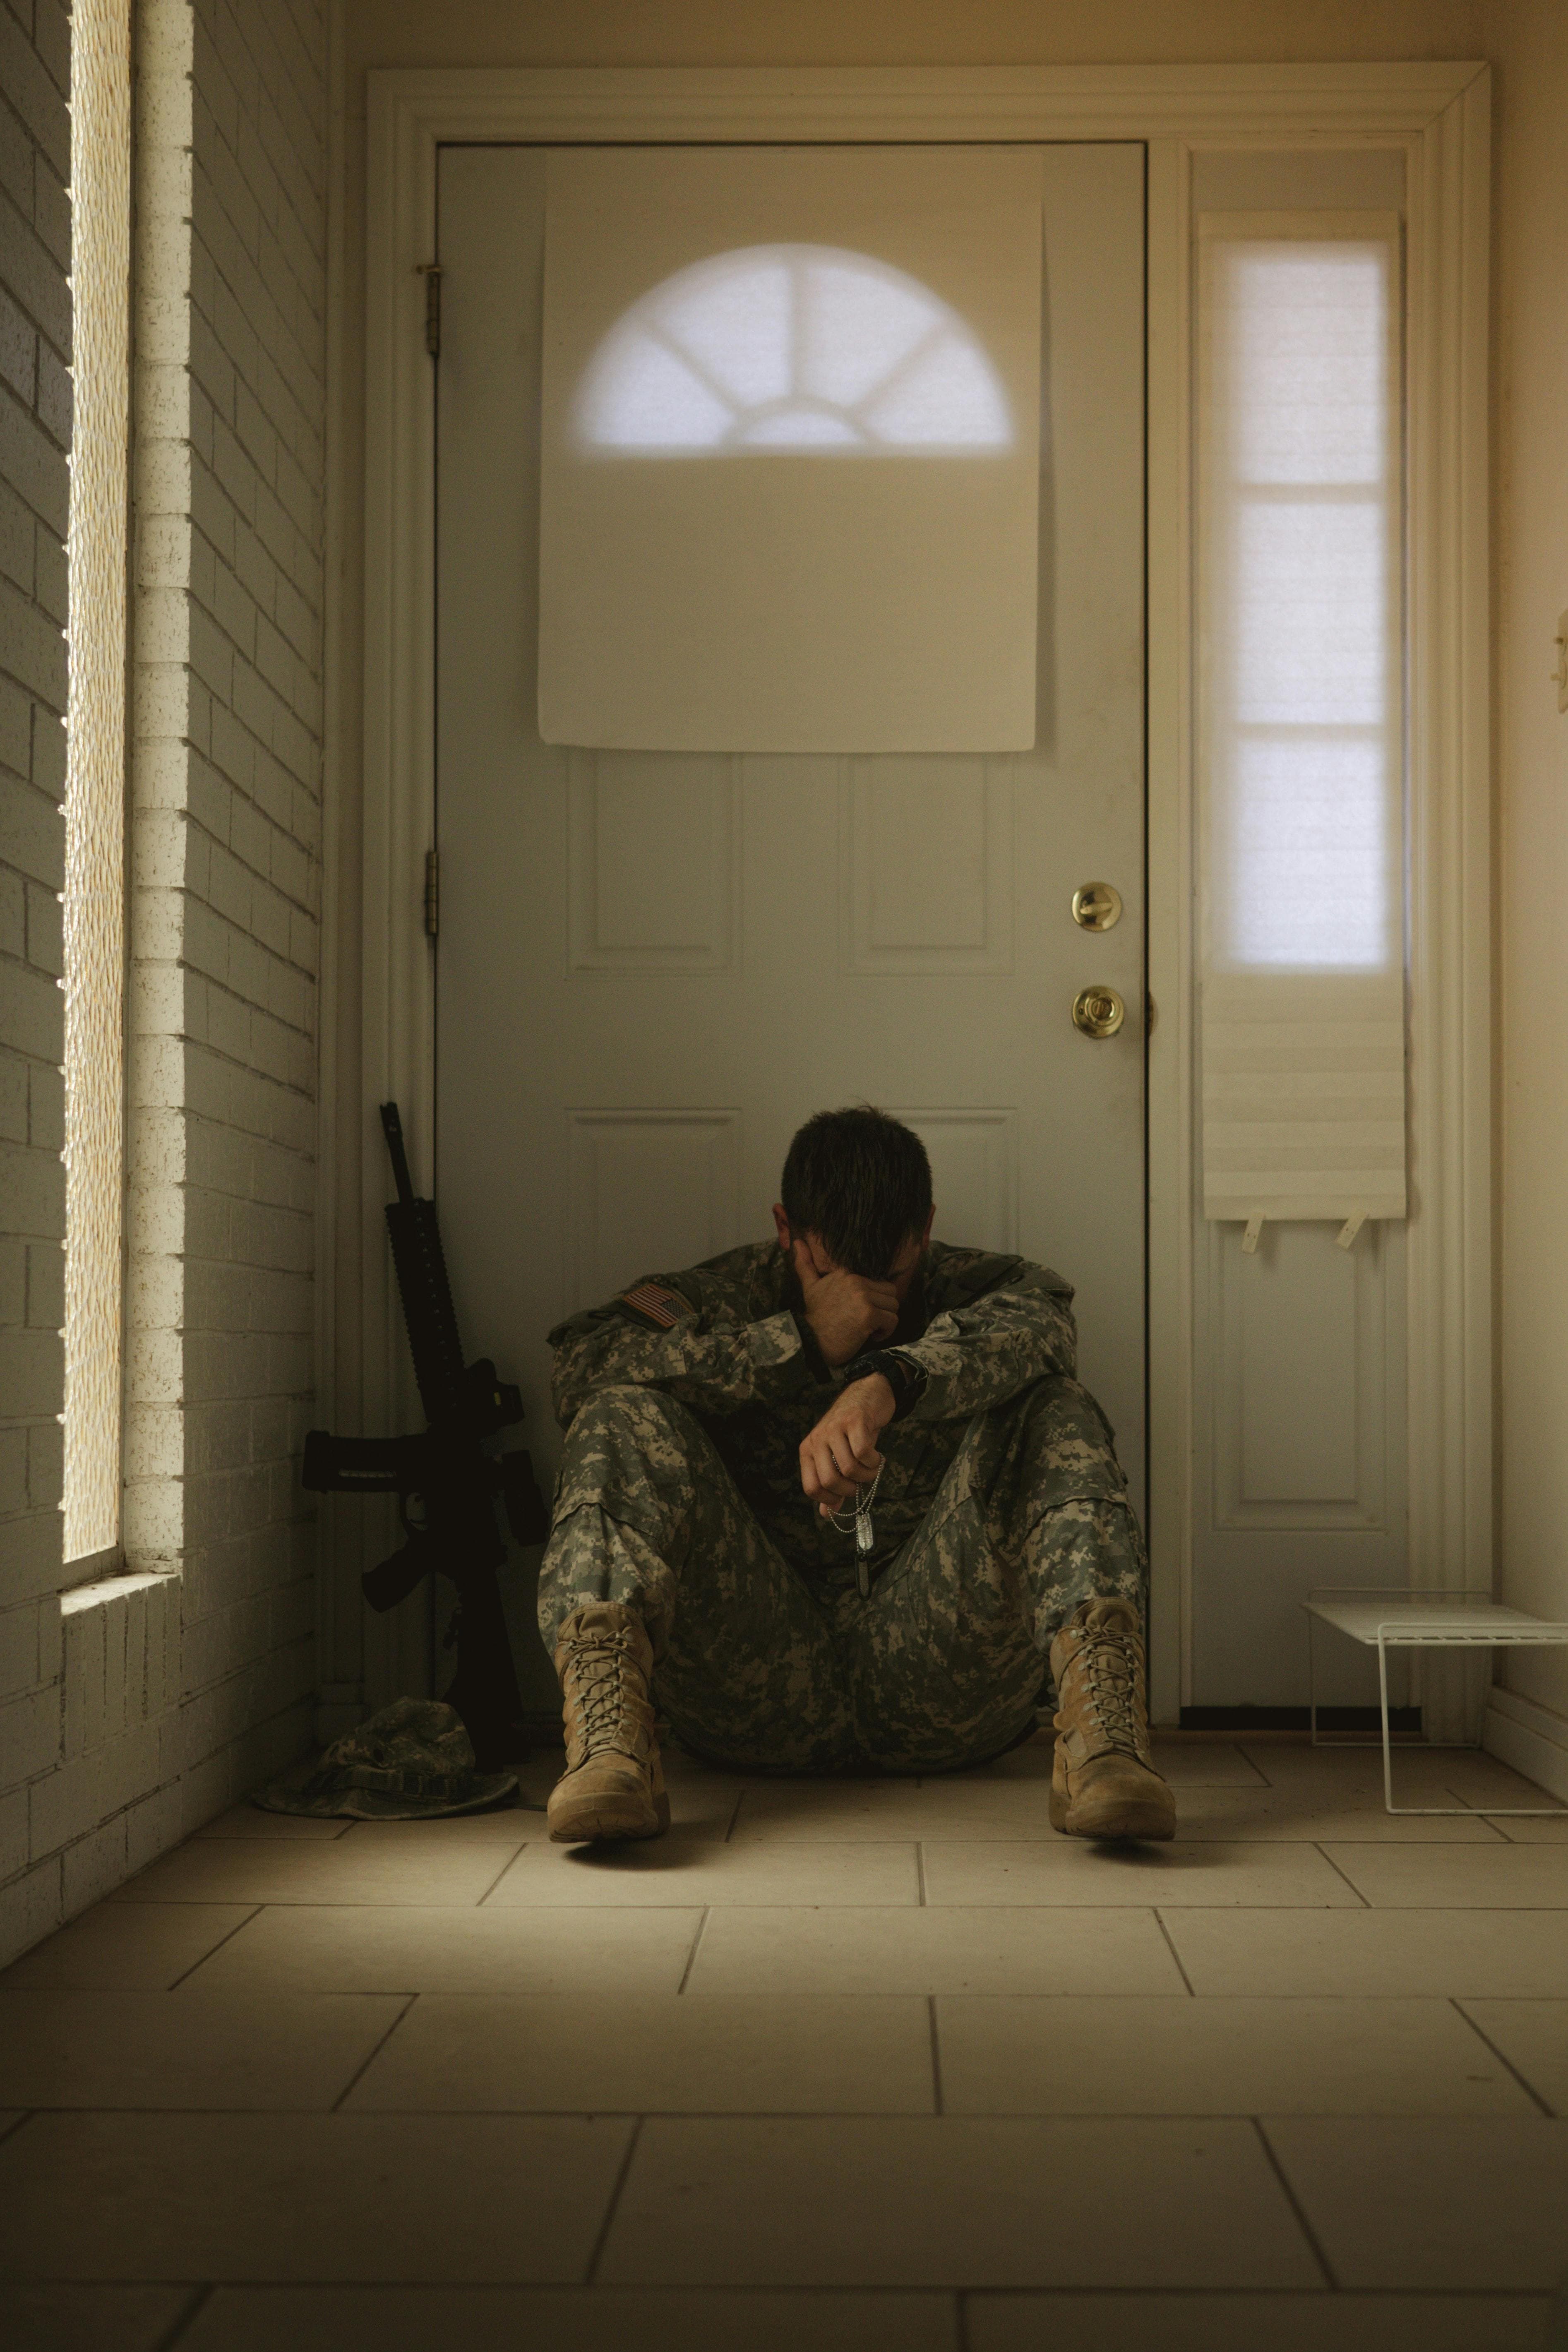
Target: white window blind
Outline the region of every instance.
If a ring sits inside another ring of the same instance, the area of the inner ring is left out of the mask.
[[[1027,748],[1035,741],[1041,229],[1041,165],[1026,150],[554,150],[548,158],[538,710],[545,740],[629,750],[749,751],[981,751]]]
[[[1214,1219],[1401,1217],[1405,1213],[1399,227],[1396,215],[1204,215],[1199,220],[1198,760],[1201,809],[1203,1144],[1205,1214]]]

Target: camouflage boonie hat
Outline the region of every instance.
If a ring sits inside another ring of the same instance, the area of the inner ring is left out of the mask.
[[[439,1701],[403,1697],[333,1742],[319,1759],[304,1760],[251,1798],[262,1809],[292,1814],[393,1821],[470,1813],[496,1806],[517,1794],[516,1773],[479,1774],[468,1732],[455,1709]]]

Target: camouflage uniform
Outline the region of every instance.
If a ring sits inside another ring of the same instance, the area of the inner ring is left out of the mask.
[[[1032,1727],[1052,1634],[1086,1597],[1121,1594],[1142,1605],[1142,1541],[1104,1415],[1076,1379],[1069,1286],[1026,1260],[932,1244],[930,1251],[889,1346],[923,1374],[924,1389],[878,1441],[886,1464],[874,1504],[869,1595],[862,1598],[855,1538],[823,1519],[801,1489],[798,1445],[835,1400],[843,1375],[826,1366],[805,1321],[795,1268],[775,1244],[742,1247],[685,1272],[658,1276],[555,1328],[554,1409],[567,1437],[540,1587],[540,1627],[548,1650],[569,1612],[593,1599],[636,1609],[655,1643],[655,1701],[683,1744],[720,1762],[784,1772],[942,1770],[1000,1752]]]

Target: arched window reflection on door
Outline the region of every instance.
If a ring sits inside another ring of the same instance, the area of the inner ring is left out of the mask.
[[[872,257],[821,245],[775,244],[738,248],[692,266],[660,282],[629,310],[604,339],[584,374],[577,404],[578,436],[590,450],[644,457],[749,454],[765,451],[829,455],[983,455],[1010,448],[1015,434],[1005,393],[987,352],[963,318],[925,285]]]

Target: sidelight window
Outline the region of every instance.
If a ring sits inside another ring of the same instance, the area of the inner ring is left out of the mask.
[[[1200,225],[1198,443],[1199,775],[1201,779],[1205,1196],[1211,1217],[1366,1217],[1405,1213],[1401,404],[1398,223],[1391,215],[1203,215]]]

